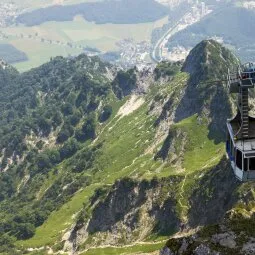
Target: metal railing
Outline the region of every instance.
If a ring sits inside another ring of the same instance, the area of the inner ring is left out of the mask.
[[[255,85],[255,66],[251,65],[251,63],[247,63],[249,64],[244,64],[246,65],[236,67],[236,70],[232,70],[228,69],[228,73],[227,77],[228,83],[227,81],[228,87],[229,89],[232,83],[240,83],[240,86],[245,87],[254,87]]]

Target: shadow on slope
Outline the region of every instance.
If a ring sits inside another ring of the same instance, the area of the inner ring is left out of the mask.
[[[91,199],[91,203],[90,207],[94,209],[89,214],[85,207],[81,215],[82,221],[78,222],[72,231],[68,241],[72,244],[74,250],[78,250],[81,243],[89,243],[89,236],[93,236],[97,239],[98,243],[115,245],[121,243],[130,243],[139,241],[144,239],[151,234],[170,235],[179,230],[181,222],[176,211],[177,203],[176,196],[179,184],[184,177],[176,176],[158,180],[156,177],[149,181],[145,180],[141,181],[137,181],[127,178],[117,181],[103,196],[99,191],[98,195]],[[91,219],[87,222],[88,217]]]
[[[194,227],[201,225],[215,224],[223,219],[227,211],[231,209],[238,200],[237,188],[243,184],[236,179],[233,173],[228,160],[224,156],[219,164],[203,175],[200,180],[197,186],[194,190],[189,200],[191,207],[189,211],[189,226]]]
[[[175,190],[182,177],[172,177],[160,180],[154,179],[151,181],[147,181],[137,182],[131,179],[126,178],[116,183],[105,199],[105,200],[98,203],[93,211],[93,214],[88,227],[88,232],[91,233],[109,231],[113,231],[115,225],[119,222],[123,222],[127,228],[133,231],[138,228],[142,227],[142,210],[151,220],[151,225],[153,225],[153,219],[157,222],[153,230],[162,233],[166,233],[171,230],[178,228],[180,222],[176,214],[175,209],[177,202],[175,198]],[[164,198],[164,192],[166,192],[166,196]]]
[[[197,113],[201,116],[208,118],[209,130],[209,138],[214,139],[217,144],[224,139],[226,119],[231,116],[231,108],[228,91],[221,83],[208,83],[208,81],[215,81],[224,79],[228,69],[237,64],[239,62],[234,55],[228,50],[215,41],[211,40],[207,41],[203,41],[196,46],[190,53],[183,66],[182,71],[189,73],[190,77],[185,93],[176,111],[175,118],[175,122],[178,122],[188,117]]]

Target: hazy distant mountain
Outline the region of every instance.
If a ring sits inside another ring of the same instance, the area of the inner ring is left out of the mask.
[[[168,9],[154,0],[123,0],[119,1],[106,1],[90,3],[83,3],[74,5],[60,6],[53,6],[46,8],[36,10],[29,13],[25,13],[19,16],[16,21],[19,23],[22,23],[29,26],[38,25],[45,22],[50,21],[68,21],[72,20],[77,15],[82,15],[85,19],[89,21],[93,21],[99,24],[106,23],[110,23],[127,24],[149,22],[157,20],[167,15],[168,13]]]
[[[246,60],[254,60],[255,50],[255,34],[251,31],[254,31],[255,27],[255,11],[249,9],[232,6],[228,6],[224,8],[219,8],[196,24],[190,26],[186,29],[176,34],[169,39],[168,46],[169,50],[179,45],[186,47],[186,48],[193,47],[200,41],[204,39],[215,37],[221,38],[223,42],[233,48],[236,53],[241,59]]]

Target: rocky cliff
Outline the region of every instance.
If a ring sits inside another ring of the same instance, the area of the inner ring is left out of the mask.
[[[2,157],[2,165],[5,172],[0,175],[1,188],[0,205],[3,221],[0,225],[0,240],[3,252],[41,254],[56,253],[79,254],[154,254],[166,245],[161,254],[207,254],[202,252],[222,252],[218,247],[223,243],[231,244],[223,252],[240,252],[253,240],[251,231],[245,233],[245,241],[240,245],[241,229],[252,224],[254,189],[253,183],[242,184],[235,179],[225,156],[224,136],[226,119],[233,114],[233,102],[224,83],[210,81],[222,79],[227,68],[238,64],[236,56],[216,42],[210,40],[202,42],[193,49],[184,64],[163,62],[154,69],[121,71],[96,59],[83,56],[70,60],[58,58],[43,66],[22,75],[13,71],[8,88],[1,88],[7,97],[2,99],[3,104],[12,101],[12,109],[5,110],[0,122]]]

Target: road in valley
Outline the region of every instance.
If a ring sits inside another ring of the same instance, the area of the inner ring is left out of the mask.
[[[152,60],[157,63],[161,62],[163,59],[162,49],[165,48],[166,45],[170,38],[178,32],[197,22],[198,22],[205,16],[211,12],[212,11],[208,11],[205,15],[195,15],[191,12],[188,12],[182,16],[182,18],[177,21],[172,27],[168,29],[168,31],[164,33],[164,34],[158,41],[153,48],[151,55]]]

